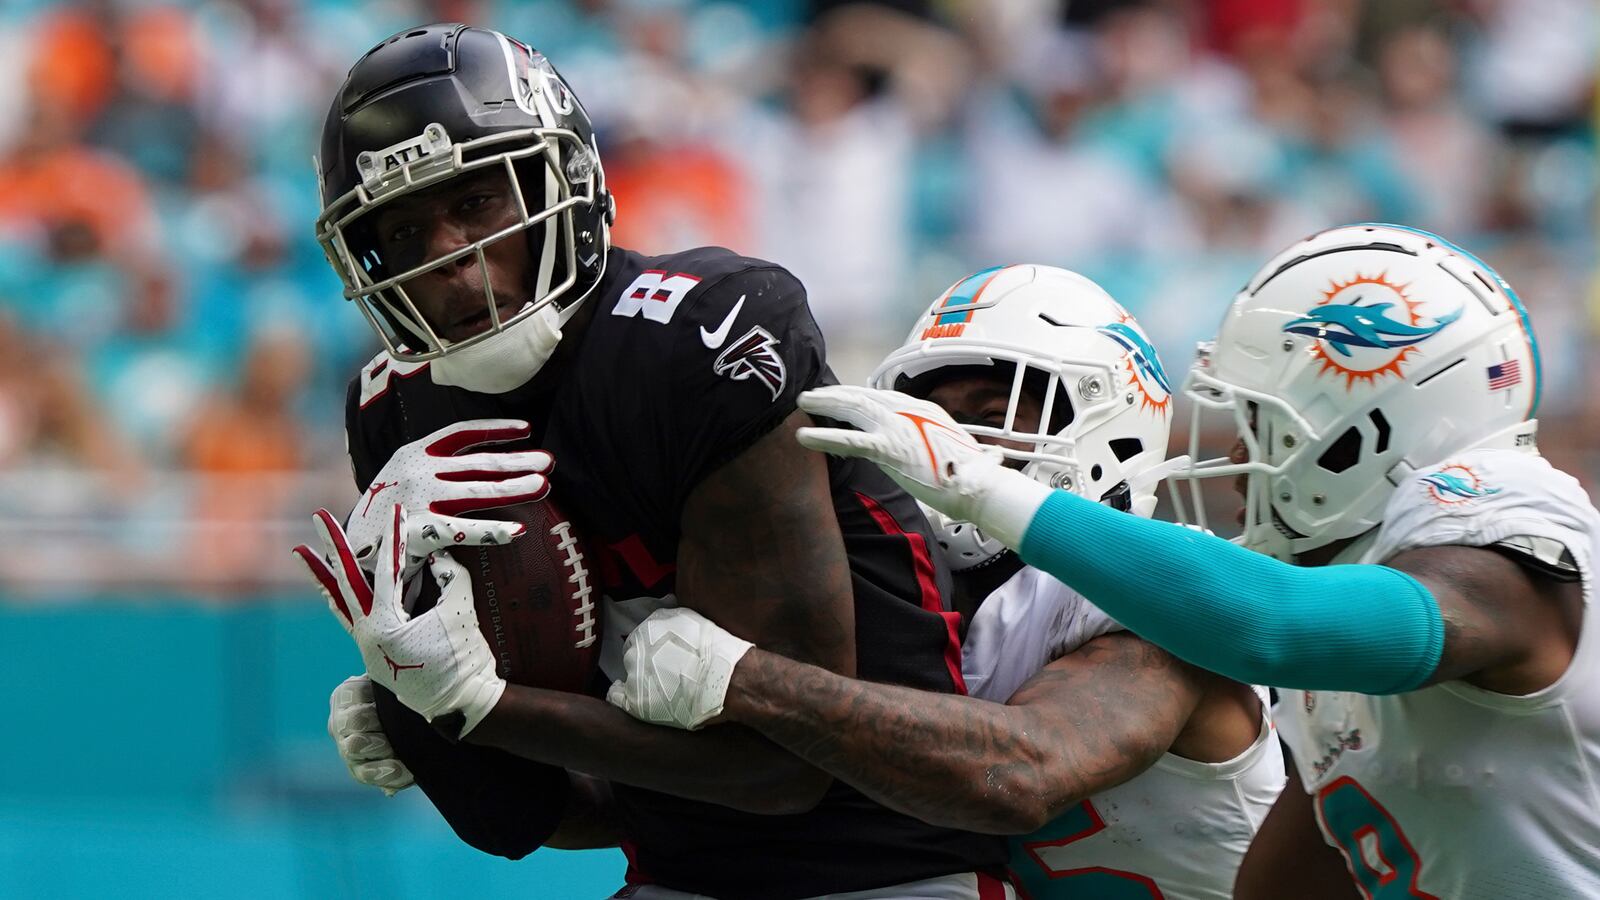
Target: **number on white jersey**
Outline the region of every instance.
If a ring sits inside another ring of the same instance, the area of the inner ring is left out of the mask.
[[[1011,838],[1012,871],[1021,882],[1031,900],[1067,900],[1071,898],[1092,897],[1104,900],[1160,900],[1163,894],[1152,879],[1139,874],[1100,866],[1057,869],[1051,864],[1052,849],[1063,847],[1092,837],[1108,827],[1090,800],[1086,800],[1053,821],[1043,829],[1024,838]]]

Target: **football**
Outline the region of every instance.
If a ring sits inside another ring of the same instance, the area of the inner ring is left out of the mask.
[[[470,574],[480,629],[498,661],[497,672],[511,684],[577,692],[586,690],[597,667],[601,628],[589,563],[575,525],[547,498],[542,501],[485,511],[478,516],[524,524],[527,532],[507,545],[460,546],[448,551]],[[423,588],[413,611],[423,612],[437,601],[438,591],[431,578],[419,578]]]

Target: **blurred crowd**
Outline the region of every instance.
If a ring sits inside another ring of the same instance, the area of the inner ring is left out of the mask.
[[[378,347],[310,239],[318,202],[310,160],[332,92],[350,63],[384,35],[423,21],[458,20],[498,28],[533,43],[562,70],[593,116],[619,211],[615,241],[644,253],[714,243],[783,263],[804,280],[842,378],[858,381],[904,333],[913,312],[966,271],[1021,260],[1068,266],[1096,278],[1140,317],[1173,369],[1181,370],[1236,289],[1267,256],[1322,226],[1365,220],[1399,221],[1441,232],[1492,261],[1528,301],[1547,358],[1543,445],[1594,488],[1600,465],[1600,367],[1596,357],[1597,75],[1600,8],[1589,0],[906,0],[867,3],[814,0],[12,0],[0,7],[0,483],[0,540],[40,548],[0,563],[0,585],[184,584],[204,593],[254,591],[293,576],[283,551],[305,511],[353,497],[342,448],[343,383]]]

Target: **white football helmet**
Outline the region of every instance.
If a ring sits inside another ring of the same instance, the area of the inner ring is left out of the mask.
[[[1165,466],[1172,392],[1158,355],[1133,317],[1100,287],[1081,275],[1055,267],[1024,265],[989,268],[961,280],[946,291],[919,317],[904,344],[887,357],[870,379],[873,387],[923,395],[934,386],[922,377],[948,367],[995,366],[1012,379],[1005,422],[999,427],[963,424],[973,436],[1000,438],[1031,446],[1030,450],[1000,448],[1007,457],[1024,461],[1024,473],[1044,483],[1145,516],[1154,513],[1157,486],[1164,472],[1182,465]],[[933,517],[934,527],[954,571],[968,570],[992,558],[1002,548],[969,524]],[[1043,406],[1038,431],[1023,430],[1015,420],[1025,387],[1037,393]]]
[[[1538,350],[1525,308],[1510,286],[1477,257],[1437,236],[1401,225],[1363,224],[1325,230],[1289,248],[1261,268],[1229,307],[1214,342],[1202,343],[1183,390],[1193,402],[1189,453],[1197,459],[1207,411],[1225,411],[1248,453],[1248,462],[1214,458],[1194,464],[1184,479],[1246,476],[1244,545],[1286,561],[1336,541],[1359,536],[1376,527],[1394,488],[1412,473],[1470,448],[1493,447],[1533,449],[1541,374]],[[1196,482],[1190,481],[1198,524],[1205,525]]]

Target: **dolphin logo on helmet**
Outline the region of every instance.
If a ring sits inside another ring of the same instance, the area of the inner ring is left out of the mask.
[[[1124,322],[1117,322],[1096,329],[1125,348],[1132,357],[1135,368],[1141,379],[1156,382],[1166,394],[1171,394],[1171,388],[1157,352],[1141,332]]]
[[[1280,332],[1312,338],[1312,353],[1321,363],[1320,374],[1331,372],[1344,377],[1346,389],[1353,389],[1358,381],[1371,386],[1384,376],[1404,377],[1404,363],[1423,350],[1419,346],[1462,317],[1464,308],[1458,303],[1451,311],[1433,317],[1430,325],[1421,310],[1426,301],[1410,296],[1410,284],[1391,279],[1386,270],[1375,275],[1357,274],[1347,280],[1331,280],[1320,301],[1302,314],[1282,324]]]
[[[1285,332],[1305,335],[1325,341],[1337,352],[1346,357],[1352,356],[1350,347],[1395,349],[1421,343],[1461,317],[1462,310],[1458,309],[1436,318],[1433,326],[1416,326],[1390,319],[1387,314],[1395,304],[1386,302],[1362,306],[1357,302],[1323,306],[1286,324],[1283,328]]]

